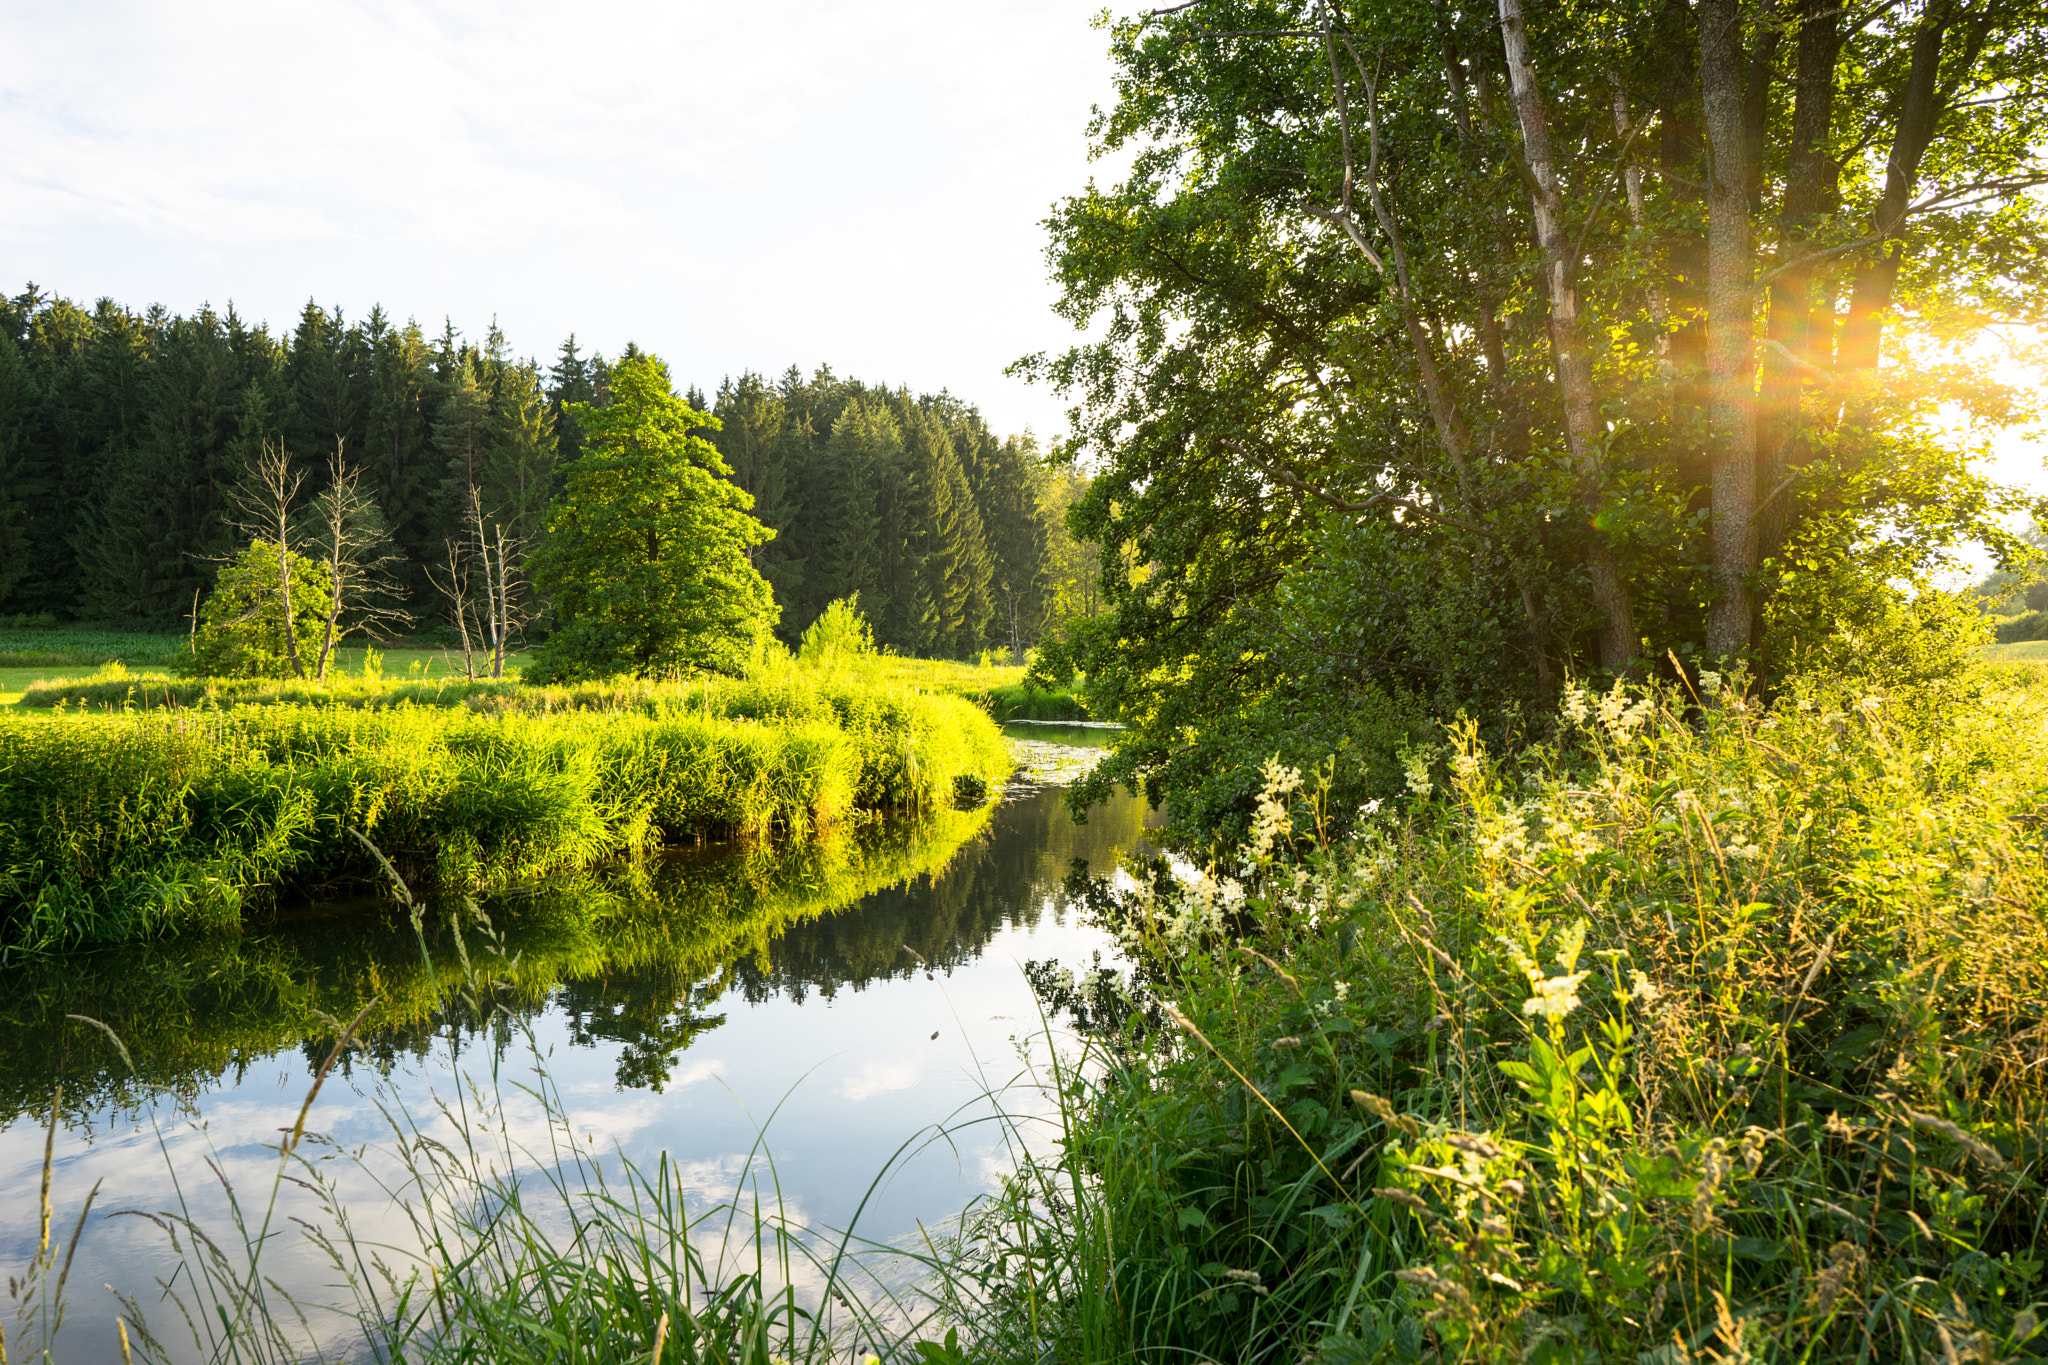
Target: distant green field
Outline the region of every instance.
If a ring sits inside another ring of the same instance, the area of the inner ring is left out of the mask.
[[[186,646],[186,636],[84,626],[0,631],[0,706],[16,703],[31,682],[48,679],[83,679],[116,661],[136,673],[168,673]],[[963,697],[988,708],[1000,718],[1078,719],[1087,713],[1070,694],[1028,692],[1022,687],[1023,666],[920,659],[885,655],[864,657],[850,667],[864,686],[901,686]],[[381,674],[388,679],[461,677],[464,670],[460,649],[432,648],[410,642],[381,651]],[[360,642],[338,650],[329,674],[353,678],[361,675],[366,649]],[[507,657],[507,676],[516,675],[527,655],[523,651]],[[478,655],[479,675],[486,673],[484,656]]]
[[[1998,661],[2048,661],[2048,640],[2036,640],[1989,646],[1986,651],[1986,657]]]
[[[184,635],[60,628],[36,630],[0,630],[0,706],[14,703],[30,683],[42,679],[87,677],[114,661],[135,672],[166,672],[186,646]],[[410,644],[381,651],[383,675],[388,678],[438,678],[463,675],[461,650],[440,649]],[[359,643],[338,649],[329,672],[359,677],[367,649]],[[524,663],[524,653],[513,653],[507,660],[508,674]],[[479,673],[487,672],[486,660],[478,656]]]

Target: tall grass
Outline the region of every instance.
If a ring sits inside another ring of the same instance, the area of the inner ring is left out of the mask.
[[[1329,810],[1315,778],[1270,765],[1250,840],[1200,873],[1153,868],[1142,890],[1100,904],[1142,967],[1135,978],[1041,972],[1045,995],[1099,1030],[1095,1067],[1067,1072],[1065,1145],[986,1213],[980,1276],[998,1305],[974,1307],[988,1351],[1013,1359],[1283,1361],[1988,1361],[2035,1357],[2047,1295],[2041,1160],[2048,1149],[2048,770],[2048,690],[2032,670],[1987,671],[1960,703],[1813,686],[1763,706],[1729,691],[1571,694],[1553,740],[1499,755],[1463,725],[1410,763],[1411,801],[1402,813]]]
[[[368,875],[373,869],[344,828],[360,826],[388,850],[404,872],[445,893],[493,890],[632,850],[734,836],[810,836],[865,811],[943,809],[963,794],[983,796],[1007,775],[1009,760],[998,730],[972,706],[951,697],[787,681],[700,690],[461,691],[462,705],[275,704],[0,718],[0,909],[9,943],[30,952],[121,942],[174,929],[232,927],[257,898]],[[377,703],[404,685],[363,694]]]

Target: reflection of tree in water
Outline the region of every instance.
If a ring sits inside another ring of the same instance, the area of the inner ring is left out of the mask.
[[[706,1012],[725,992],[724,973],[711,983],[687,983],[678,988],[672,980],[652,980],[639,974],[565,983],[553,1000],[566,1016],[572,1045],[592,1048],[605,1041],[624,1043],[615,1069],[618,1087],[663,1090],[678,1058],[700,1035],[725,1023],[726,1015]]]
[[[1036,925],[1046,915],[1062,916],[1071,898],[1061,885],[1077,864],[1106,869],[1141,837],[1145,808],[1129,799],[1099,810],[1088,825],[1075,826],[1052,789],[1015,797],[999,808],[983,834],[962,848],[939,870],[872,892],[856,905],[829,914],[783,919],[772,932],[698,976],[662,961],[571,980],[558,989],[553,1002],[566,1014],[574,1042],[591,1047],[601,1041],[625,1044],[615,1073],[620,1087],[662,1090],[684,1050],[727,1016],[708,1012],[731,989],[751,1005],[781,996],[801,1004],[814,993],[831,1000],[842,989],[948,970],[975,960],[998,932],[1011,925]]]
[[[860,990],[879,980],[908,979],[925,970],[944,972],[977,959],[998,932],[1013,925],[1036,926],[1045,915],[1063,919],[1071,899],[1061,886],[1077,862],[1103,873],[1142,837],[1144,806],[1131,798],[1097,810],[1087,825],[1074,825],[1054,789],[1046,789],[1006,801],[979,840],[961,851],[938,878],[926,877],[870,895],[860,906],[833,915],[791,924],[770,944],[766,960],[737,960],[729,968],[743,999],[757,1004],[780,995],[801,1004],[813,991],[829,1001],[844,987]],[[904,950],[906,945],[927,961],[922,967]]]
[[[1076,857],[1104,870],[1141,834],[1143,805],[1127,798],[1075,827],[1049,790],[1006,801],[982,829],[980,814],[954,814],[814,845],[716,849],[698,857],[624,865],[490,904],[514,961],[497,969],[496,1002],[528,1015],[559,1005],[577,1044],[622,1043],[618,1084],[659,1089],[693,1040],[726,1020],[712,1009],[729,989],[756,1003],[781,993],[796,1001],[924,971],[903,949],[906,943],[941,972],[973,959],[1006,924],[1033,924],[1064,901],[1058,885]],[[47,1109],[59,1080],[71,1122],[163,1087],[187,1091],[296,1050],[313,1071],[330,1053],[338,1026],[376,998],[357,1048],[340,1065],[384,1070],[455,1040],[463,1050],[481,1043],[501,1053],[516,1040],[501,1017],[481,1039],[477,1016],[458,998],[459,972],[446,925],[430,931],[426,960],[403,917],[358,904],[322,920],[273,926],[241,937],[189,938],[28,964],[0,973],[0,1124]],[[132,1075],[102,1035],[67,1014],[99,1018],[121,1035],[136,1063]],[[473,931],[464,937],[472,957],[483,951]]]

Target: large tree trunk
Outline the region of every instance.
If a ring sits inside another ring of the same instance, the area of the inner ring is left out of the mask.
[[[1547,116],[1544,111],[1519,0],[1500,0],[1499,11],[1511,91],[1532,180],[1532,210],[1549,303],[1550,333],[1564,414],[1568,450],[1588,522],[1599,516],[1604,498],[1601,446],[1603,435],[1589,357],[1580,333],[1571,246],[1563,219],[1562,194]],[[1601,616],[1600,657],[1603,666],[1620,670],[1632,664],[1639,648],[1630,593],[1604,532],[1593,526],[1588,544],[1588,571],[1594,606]]]
[[[1734,654],[1748,648],[1754,615],[1750,577],[1756,567],[1756,410],[1754,388],[1754,306],[1748,158],[1749,131],[1745,97],[1741,18],[1738,0],[1701,0],[1699,7],[1701,97],[1709,148],[1707,275],[1707,357],[1711,443],[1711,560],[1715,594],[1708,615],[1706,647],[1712,655]]]
[[[1916,30],[1905,85],[1900,97],[1892,145],[1887,159],[1885,188],[1870,228],[1881,239],[1891,238],[1903,223],[1924,154],[1931,142],[1946,101],[1938,80],[1944,41],[1955,10],[1950,0],[1932,0]],[[1847,375],[1877,366],[1884,318],[1889,311],[1904,252],[1901,243],[1880,244],[1872,259],[1857,275],[1836,359],[1837,370]],[[1986,24],[1980,22],[1971,29],[1974,40],[1980,44]]]
[[[1769,297],[1769,337],[1775,346],[1763,357],[1757,483],[1761,501],[1756,513],[1759,563],[1780,553],[1791,531],[1790,473],[1805,461],[1808,444],[1801,427],[1801,396],[1806,379],[1825,370],[1828,359],[1815,318],[1813,269],[1802,260],[1813,249],[1809,236],[1816,220],[1835,206],[1838,172],[1830,154],[1835,70],[1840,48],[1840,7],[1836,0],[1799,0],[1793,110],[1775,275]]]

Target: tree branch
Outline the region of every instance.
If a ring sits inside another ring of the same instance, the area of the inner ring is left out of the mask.
[[[1493,532],[1474,523],[1438,512],[1390,492],[1382,492],[1362,501],[1345,499],[1309,483],[1286,466],[1261,460],[1232,438],[1219,436],[1218,442],[1281,485],[1307,495],[1338,511],[1349,513],[1362,513],[1384,505],[1398,507],[1417,516],[1477,535],[1491,542],[1498,540]]]

